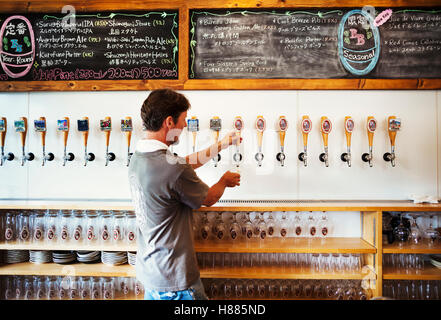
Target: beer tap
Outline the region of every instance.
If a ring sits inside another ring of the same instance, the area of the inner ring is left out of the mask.
[[[67,148],[67,144],[70,126],[70,122],[68,117],[64,117],[64,119],[60,120],[57,121],[58,130],[62,132],[63,132],[64,155],[63,158],[63,167],[64,165],[65,167],[66,161],[73,161],[75,157],[73,153],[69,152],[68,154],[66,150]]]
[[[105,166],[108,166],[109,161],[114,161],[116,157],[114,153],[110,152],[109,151],[109,145],[111,129],[112,128],[111,123],[111,117],[105,117],[105,119],[104,120],[100,120],[100,129],[105,133],[106,141],[106,158],[105,156],[106,161]]]
[[[351,167],[351,137],[354,127],[354,123],[353,119],[349,116],[345,117],[344,127],[345,131],[347,148],[347,152],[341,155],[341,159],[343,162],[347,162],[348,166]]]
[[[301,129],[303,137],[303,140],[304,152],[302,152],[298,155],[298,159],[303,162],[305,167],[307,166],[307,147],[308,135],[310,132],[312,128],[312,123],[309,117],[310,116],[303,116],[302,119],[301,125]]]
[[[129,166],[131,157],[134,154],[130,152],[130,148],[132,131],[133,130],[132,121],[131,117],[125,117],[125,119],[122,119],[121,122],[121,131],[125,133],[126,137],[127,145],[128,149],[127,150],[127,167]]]
[[[279,134],[280,146],[280,150],[281,150],[276,156],[276,158],[280,163],[283,168],[284,164],[284,161],[286,158],[284,151],[284,144],[286,131],[288,127],[288,122],[285,116],[280,116],[276,125],[276,132],[277,130]]]
[[[188,132],[192,132],[193,139],[193,143],[192,148],[194,154],[195,151],[196,143],[196,139],[197,133],[199,130],[199,121],[194,115],[192,118],[187,120],[187,128]]]
[[[390,160],[392,167],[395,167],[395,140],[397,131],[399,131],[401,127],[401,119],[396,118],[396,116],[391,116],[389,117],[388,118],[388,132],[391,145],[391,153],[388,153],[388,152],[383,155],[383,159],[388,162],[389,162]]]
[[[325,116],[323,116],[322,118],[321,116],[321,121],[320,130],[322,134],[324,149],[324,153],[320,153],[319,160],[322,162],[324,162],[326,167],[329,167],[328,143],[328,136],[332,129],[332,124],[330,120]]]
[[[45,149],[45,145],[46,129],[47,131],[46,125],[46,121],[45,117],[40,117],[39,120],[34,120],[34,128],[36,132],[40,132],[41,133],[42,151],[42,156],[43,154],[42,161],[42,166],[44,166],[46,162],[46,161],[50,161],[54,160],[54,154],[50,152],[46,155]]]
[[[258,148],[258,152],[255,154],[255,158],[258,163],[258,166],[261,167],[264,156],[262,152],[262,146],[263,134],[266,126],[266,122],[263,116],[258,116],[255,123],[255,127],[257,131]]]
[[[221,128],[221,119],[218,117],[216,116],[211,119],[210,120],[210,128],[212,131],[213,136],[215,141],[215,144],[217,144],[219,139],[219,135]],[[214,163],[214,166],[217,167],[218,163],[221,159],[221,156],[219,152],[213,159]]]
[[[89,129],[89,121],[88,117],[83,117],[83,119],[77,120],[78,130],[80,133],[81,131],[83,136],[84,152],[84,160],[85,158],[84,166],[86,166],[89,161],[93,161],[95,159],[95,155],[92,153],[88,153],[87,150],[88,137]]]
[[[239,167],[239,165],[242,160],[242,155],[240,152],[240,140],[241,132],[243,128],[244,123],[241,117],[240,116],[236,116],[234,120],[233,127],[234,125],[235,133],[237,138],[236,147],[236,151],[233,156],[233,159],[236,165],[236,167]]]
[[[6,136],[7,128],[7,119],[4,117],[3,116],[0,120],[0,133],[1,147],[1,151],[0,166],[4,166],[3,165],[7,159],[7,161],[12,161],[14,158],[14,154],[10,152],[5,156],[4,153],[5,140]]]
[[[14,122],[15,129],[21,136],[22,153],[21,162],[21,166],[24,166],[25,161],[30,161],[34,160],[34,155],[31,151],[27,154],[25,154],[25,148],[27,129],[27,118],[25,117],[21,117],[20,120]]]
[[[369,146],[369,153],[363,153],[362,156],[362,160],[365,162],[369,162],[369,166],[371,167],[373,166],[372,162],[373,158],[373,143],[374,133],[376,129],[377,125],[377,121],[376,120],[373,116],[369,116],[367,119],[367,130]]]

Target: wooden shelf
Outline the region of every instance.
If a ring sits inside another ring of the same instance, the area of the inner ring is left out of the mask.
[[[390,244],[383,245],[383,253],[387,253],[404,254],[406,253],[411,254],[441,254],[441,242],[439,242],[434,245],[430,246],[428,241],[424,240],[421,244],[416,245],[412,244],[407,244],[401,245],[397,242]]]
[[[306,271],[299,268],[271,267],[244,267],[240,268],[228,267],[218,267],[214,268],[200,268],[201,278],[220,278],[251,279],[317,279],[321,280],[326,279],[347,279],[356,280],[369,279],[376,280],[376,275],[370,271],[355,273],[315,273],[308,270]]]
[[[103,264],[103,263],[89,264],[78,263],[62,265],[54,263],[36,264],[28,262],[22,263],[0,265],[0,275],[27,275],[50,276],[80,276],[103,277],[135,277],[136,275],[135,267],[128,264],[117,266],[111,266]]]
[[[201,241],[196,241],[195,248],[197,252],[220,252],[253,253],[339,253],[376,253],[377,249],[361,238],[344,238],[336,237],[323,239],[319,238],[268,238],[261,240],[257,238],[253,238],[249,240],[241,241],[217,241],[213,240]]]
[[[91,245],[87,244],[83,244],[67,243],[68,244],[59,243],[51,244],[46,242],[38,243],[29,243],[9,242],[7,243],[0,243],[0,250],[34,250],[57,251],[126,251],[135,252],[137,249],[136,245],[127,245],[125,244],[117,245],[109,244],[111,245],[95,244]]]
[[[425,269],[419,272],[413,271],[406,273],[404,270],[402,271],[388,267],[383,268],[383,279],[388,280],[441,280],[441,269],[439,269],[429,263],[425,263]]]
[[[287,202],[258,202],[249,200],[245,201],[241,201],[237,200],[230,203],[218,203],[211,207],[202,207],[197,210],[202,212],[213,211],[407,211],[430,212],[437,211],[441,212],[441,203],[435,204],[415,204],[411,201],[402,200],[398,201],[362,200],[363,201],[340,200],[294,200]],[[134,208],[130,200],[111,201],[99,200],[73,200],[64,201],[60,200],[0,200],[0,210],[16,209],[29,210],[60,210],[64,209],[69,210],[108,210],[133,211]]]

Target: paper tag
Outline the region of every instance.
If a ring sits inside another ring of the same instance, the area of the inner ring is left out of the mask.
[[[68,125],[68,121],[65,119],[61,120],[57,120],[57,129],[60,131],[68,131],[69,129]]]
[[[130,119],[121,119],[121,131],[126,132],[131,132],[133,129],[132,124],[132,120]]]
[[[82,132],[87,131],[89,131],[89,124],[88,120],[77,120],[78,130],[78,131]]]
[[[34,128],[36,132],[45,132],[46,130],[46,121],[44,120],[34,120]]]
[[[199,120],[197,119],[188,119],[187,122],[187,128],[189,132],[195,132],[199,131]]]
[[[17,120],[15,121],[14,122],[15,131],[17,132],[24,132],[26,131],[25,126],[25,121],[23,120]]]
[[[111,120],[100,120],[100,127],[101,131],[111,131]]]
[[[210,119],[210,129],[216,131],[220,131],[221,129],[221,119],[217,118],[212,118],[214,119]]]

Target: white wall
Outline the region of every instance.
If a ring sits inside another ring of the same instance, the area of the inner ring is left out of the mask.
[[[440,196],[441,182],[439,173],[441,130],[441,93],[436,91],[183,91],[192,104],[189,117],[196,115],[200,121],[197,148],[207,147],[212,141],[208,119],[216,115],[222,119],[223,129],[220,136],[231,130],[234,117],[239,114],[245,121],[242,151],[245,159],[241,167],[242,181],[240,188],[228,189],[222,199],[391,199],[406,199],[412,194]],[[138,110],[149,92],[33,92],[29,93],[0,93],[0,115],[8,118],[8,128],[5,151],[15,153],[16,159],[0,168],[0,199],[20,198],[35,199],[130,199],[127,182],[126,151],[125,138],[120,129],[120,119],[131,115],[135,128],[132,138],[132,151],[142,135],[142,126]],[[390,150],[386,120],[390,114],[402,118],[402,129],[397,135],[397,163],[394,169],[382,159],[383,153]],[[197,170],[198,175],[210,185],[216,182],[225,170],[233,169],[232,148],[222,151],[222,163],[215,169],[212,162]],[[28,117],[29,126],[26,149],[36,154],[36,159],[21,168],[20,161],[21,151],[18,133],[14,131],[13,122],[21,116]],[[330,164],[327,169],[317,158],[323,149],[319,126],[321,115],[327,115],[334,125],[329,137]],[[309,137],[308,167],[304,167],[296,157],[303,148],[299,125],[302,115],[309,115],[313,123],[313,129]],[[374,139],[374,160],[372,169],[361,160],[361,154],[368,151],[365,121],[370,114],[378,120],[378,126]],[[278,151],[278,137],[274,129],[279,115],[285,115],[289,122],[285,143],[286,160],[285,167],[280,167],[275,158]],[[54,152],[56,159],[42,167],[40,135],[34,131],[33,120],[45,115],[47,122],[46,152]],[[343,121],[347,114],[355,119],[355,128],[352,138],[352,167],[348,168],[340,159],[340,154],[346,150]],[[265,117],[268,126],[263,138],[264,159],[262,168],[258,168],[253,156],[257,151],[257,138],[253,123],[259,114]],[[75,160],[62,166],[63,143],[62,134],[56,131],[56,120],[69,116],[71,125],[67,151],[75,153]],[[84,116],[89,116],[91,130],[89,136],[88,151],[95,153],[96,160],[84,167],[84,151],[81,134],[77,130],[77,120]],[[105,168],[105,150],[104,135],[99,129],[99,120],[111,115],[113,127],[109,148],[118,157]],[[179,145],[173,148],[178,154],[185,155],[191,151],[191,135],[184,131]]]

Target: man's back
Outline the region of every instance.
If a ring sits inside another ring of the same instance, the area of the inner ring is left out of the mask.
[[[168,150],[162,149],[151,152],[135,152],[131,159],[129,170],[129,179],[140,235],[138,239],[138,246],[136,266],[137,277],[143,284],[147,288],[159,291],[176,291],[186,289],[200,277],[193,245],[192,222],[192,210],[200,207],[205,198],[209,187],[199,179],[190,165],[186,164],[184,159],[174,156]]]

